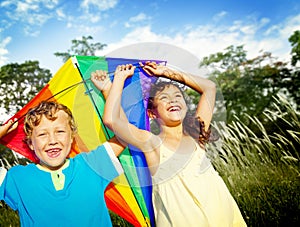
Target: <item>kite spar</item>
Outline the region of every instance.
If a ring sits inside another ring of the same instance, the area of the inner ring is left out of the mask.
[[[67,106],[72,112],[78,127],[78,132],[75,138],[76,143],[71,147],[70,158],[81,152],[86,152],[95,148],[113,136],[113,132],[106,128],[102,121],[102,115],[104,108],[105,101],[100,91],[96,89],[90,79],[91,72],[98,70],[106,70],[113,73],[117,65],[122,64],[131,64],[136,65],[140,62],[149,61],[138,59],[110,58],[94,56],[74,56],[65,63],[45,86],[33,99],[10,119],[18,118],[19,123],[18,128],[2,138],[0,142],[33,162],[38,162],[38,158],[34,154],[23,141],[25,137],[23,129],[23,119],[28,110],[36,105],[40,102],[46,100],[57,101]],[[110,183],[105,193],[105,197],[108,208],[135,226],[154,226],[154,215],[151,196],[152,192],[151,177],[143,153],[136,148],[128,146],[119,157],[125,173],[120,176]],[[146,113],[146,100],[148,93],[149,85],[155,78],[147,76],[143,71],[137,68],[133,76],[126,80],[122,97],[122,106],[130,122],[143,129],[149,129],[149,120]],[[155,61],[158,63],[166,63],[163,61]]]

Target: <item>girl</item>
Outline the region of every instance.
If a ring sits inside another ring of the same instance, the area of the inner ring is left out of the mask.
[[[213,113],[216,91],[215,84],[209,80],[196,76],[191,76],[154,63],[148,62],[141,66],[149,75],[168,78],[189,86],[201,94],[195,117],[199,120],[197,137],[195,141],[194,126],[189,128],[187,123],[196,121],[188,119],[187,113],[188,109],[182,91],[173,83],[162,82],[151,91],[148,103],[148,114],[151,119],[155,119],[159,125],[161,131],[156,135],[146,130],[142,130],[129,123],[121,107],[121,96],[125,80],[134,74],[135,67],[131,65],[121,65],[116,68],[114,79],[105,107],[103,119],[105,124],[123,141],[136,147],[143,151],[153,179],[153,201],[157,226],[211,226],[215,227],[224,226],[246,226],[238,207],[223,181],[205,156],[204,145],[209,135],[209,128]],[[105,72],[99,71],[91,77],[95,85],[101,90],[103,82],[110,83]]]

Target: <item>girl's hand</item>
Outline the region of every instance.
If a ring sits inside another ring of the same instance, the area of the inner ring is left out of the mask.
[[[106,71],[100,70],[96,70],[96,71],[91,73],[91,80],[96,87],[102,92],[109,92],[110,89],[112,84]]]
[[[127,64],[125,65],[121,65],[117,66],[116,70],[115,71],[115,78],[118,77],[123,77],[124,79],[128,79],[127,78],[132,76],[134,73],[134,71],[136,67],[131,64]]]
[[[0,138],[2,137],[13,130],[15,130],[17,128],[18,124],[17,119],[13,119],[15,120],[10,120],[5,124],[1,126],[0,127]]]
[[[144,63],[144,64],[140,62],[139,65],[140,63],[140,65],[147,74],[151,76],[164,76],[164,73],[167,69],[167,67],[162,65],[160,65],[155,62],[152,62],[148,61]]]

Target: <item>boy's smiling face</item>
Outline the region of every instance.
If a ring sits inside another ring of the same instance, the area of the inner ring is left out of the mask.
[[[46,168],[52,170],[56,170],[60,168],[65,162],[66,158],[70,152],[73,140],[73,137],[69,122],[69,117],[67,113],[60,109],[55,115],[57,118],[53,120],[49,120],[43,115],[41,119],[40,124],[33,128],[30,147],[35,153],[40,160],[40,164]]]

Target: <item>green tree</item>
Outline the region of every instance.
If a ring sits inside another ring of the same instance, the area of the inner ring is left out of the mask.
[[[62,58],[65,63],[71,56],[75,55],[94,56],[96,51],[98,50],[102,50],[106,45],[99,42],[95,43],[90,43],[93,39],[93,37],[91,36],[82,36],[82,39],[73,39],[71,48],[66,52],[58,52],[54,53],[55,56],[60,57]]]
[[[290,39],[288,39],[292,47],[291,54],[292,58],[291,59],[291,64],[294,66],[296,66],[297,62],[299,62],[300,60],[300,31],[298,30],[297,30],[288,38]]]
[[[1,96],[0,103],[0,108],[2,108],[6,114],[11,115],[15,113],[19,110],[31,100],[45,85],[50,79],[52,75],[51,76],[50,70],[41,68],[39,66],[39,61],[26,61],[20,64],[16,63],[13,63],[5,65],[0,68],[0,92]],[[25,162],[25,160],[19,158],[13,153],[9,149],[2,145],[0,145],[0,156],[1,166],[11,167],[11,166],[17,164],[15,163],[21,164]]]
[[[287,85],[286,86],[290,94],[292,94],[293,100],[296,104],[296,108],[299,112],[300,108],[300,94],[299,90],[300,82],[300,75],[299,64],[296,64],[300,62],[300,31],[298,30],[297,30],[290,36],[289,41],[291,45],[292,48],[291,53],[291,65],[294,66],[293,72],[292,72],[290,80],[286,80]]]
[[[51,77],[50,70],[41,68],[39,66],[39,61],[25,61],[26,62],[21,64],[13,63],[5,65],[0,68],[0,92],[1,96],[0,103],[0,108],[4,108],[7,115],[12,112],[14,113],[21,109],[30,99],[34,97],[39,90],[48,82]]]
[[[233,46],[229,46],[224,53],[220,52],[206,57],[201,61],[200,66],[208,66],[213,70],[212,78],[215,78],[224,97],[227,114],[227,122],[230,123],[237,117],[243,121],[248,127],[250,123],[249,118],[245,117],[248,115],[258,118],[263,123],[268,120],[263,114],[264,111],[271,106],[273,96],[280,94],[290,97],[291,95],[288,88],[291,75],[291,70],[287,68],[287,64],[276,60],[270,53],[265,52],[255,58],[251,59],[246,59],[246,52],[242,46],[235,47]],[[217,103],[216,107],[220,109],[222,105]]]
[[[51,76],[50,70],[41,68],[39,66],[39,61],[26,61],[21,64],[13,63],[5,65],[0,68],[0,92],[1,96],[0,103],[0,108],[4,109],[6,114],[15,113],[19,110],[33,98],[45,85],[50,79],[52,75]],[[0,143],[0,166],[6,167],[7,169],[17,164],[24,164],[28,163],[28,160],[17,156],[10,150]],[[0,204],[0,226],[19,226],[19,218],[16,212],[11,209],[6,205],[2,201]]]

